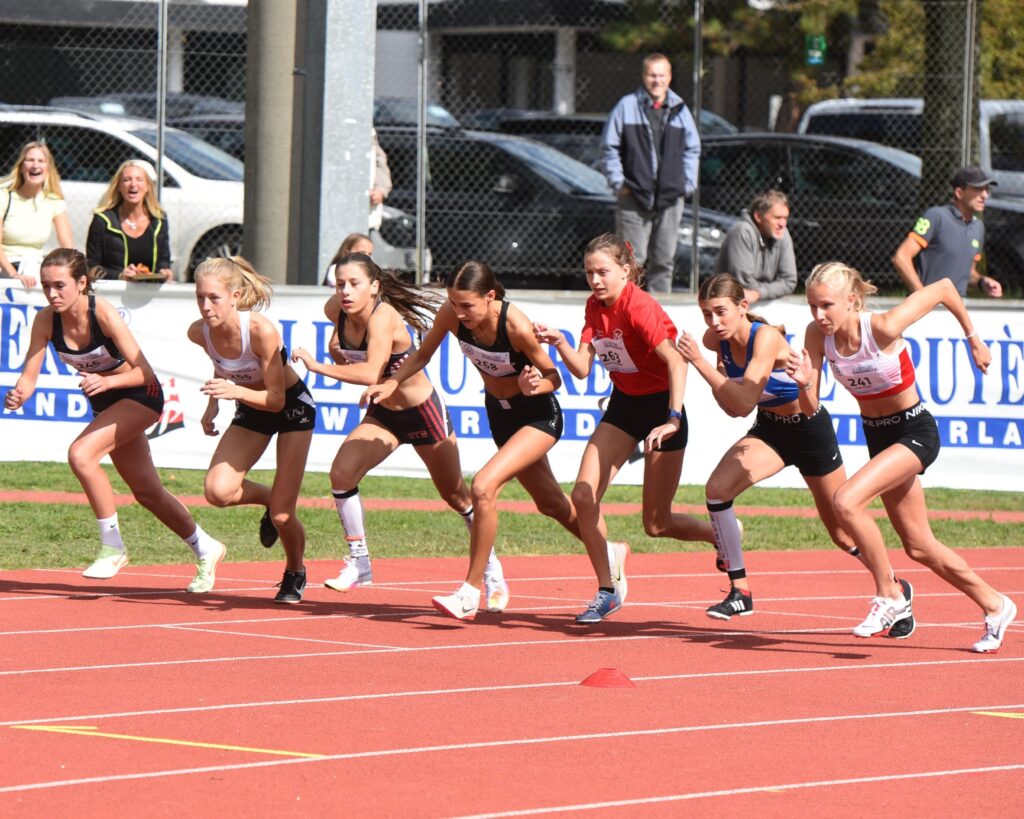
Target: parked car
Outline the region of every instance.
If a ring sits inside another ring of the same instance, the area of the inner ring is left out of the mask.
[[[900,148],[919,156],[923,153],[922,123],[924,106],[922,98],[881,98],[871,99],[846,98],[816,102],[805,109],[798,126],[799,133],[830,135],[868,140]],[[979,161],[998,183],[998,196],[1024,197],[1024,100],[980,100],[978,113]]]
[[[61,177],[74,239],[83,248],[92,215],[120,163],[130,158],[143,158],[157,166],[156,133],[153,122],[121,117],[92,115],[43,107],[0,105],[0,168],[10,169],[22,145],[33,140],[45,141],[52,152]],[[162,203],[168,213],[173,267],[177,279],[188,279],[197,264],[208,256],[234,254],[241,249],[243,202],[243,167],[238,160],[186,132],[168,128],[165,132]]]
[[[791,199],[790,228],[799,269],[803,274],[822,261],[843,260],[881,284],[898,285],[900,281],[891,264],[892,254],[920,216],[918,198],[921,169],[920,157],[874,142],[823,136],[765,133],[746,133],[737,135],[708,137],[703,141],[700,165],[700,204],[731,214],[747,206],[754,194],[772,187],[785,191]],[[986,237],[985,255],[989,273],[1019,290],[1024,281],[1024,205],[990,198],[985,211]]]
[[[614,198],[602,174],[543,143],[494,132],[430,129],[427,138],[427,201],[426,234],[436,269],[443,274],[470,257],[487,261],[508,286],[586,287],[580,272],[583,248],[591,238],[614,227]],[[379,127],[377,136],[388,155],[394,184],[389,202],[406,211],[416,210],[416,129],[405,127]],[[711,271],[725,230],[735,218],[703,211],[700,238],[700,271]],[[688,281],[690,253],[688,213],[680,232],[687,234],[679,252],[676,274],[681,281]]]
[[[123,92],[92,96],[65,96],[50,98],[48,106],[66,108],[85,113],[155,120],[157,113],[157,97],[155,93],[145,92]],[[244,114],[245,105],[243,101],[229,100],[219,97],[178,92],[169,92],[165,99],[166,119],[203,115]]]

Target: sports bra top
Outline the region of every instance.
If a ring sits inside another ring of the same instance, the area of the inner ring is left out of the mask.
[[[367,362],[367,339],[365,333],[359,344],[355,348],[345,346],[344,330],[347,322],[347,315],[340,311],[336,325],[340,350],[342,355],[349,364]],[[388,377],[396,373],[407,358],[416,348],[410,336],[410,345],[402,352],[390,354],[382,376]],[[372,312],[375,312],[380,303],[379,300],[375,305]]]
[[[907,345],[901,337],[898,341],[896,352],[885,355],[878,347],[871,330],[871,312],[862,312],[860,318],[861,340],[859,349],[851,356],[845,357],[836,351],[834,336],[828,335],[824,337],[824,351],[836,379],[843,384],[855,397],[865,400],[874,400],[903,392],[915,383],[915,374]]]
[[[88,298],[88,309],[90,336],[87,345],[80,349],[70,349],[64,337],[61,315],[54,310],[52,318],[51,342],[57,355],[63,362],[76,371],[90,373],[105,372],[115,369],[125,363],[125,359],[112,339],[103,332],[96,317],[96,309],[95,294],[89,293]]]
[[[502,300],[498,319],[496,337],[493,344],[486,346],[480,344],[473,336],[470,330],[460,323],[457,332],[457,337],[461,350],[473,365],[483,374],[495,377],[517,376],[532,363],[524,353],[515,350],[512,346],[507,333],[507,314],[510,302]]]
[[[771,372],[760,397],[757,403],[759,407],[768,408],[784,405],[798,399],[799,387],[787,373],[784,368],[775,368]],[[728,340],[720,341],[720,354],[728,379],[737,383],[742,382],[747,367],[753,354],[754,340],[757,333],[765,324],[753,321],[746,350],[746,363],[740,365],[735,362],[731,352]]]
[[[250,337],[250,311],[239,311],[241,346],[241,354],[236,358],[228,359],[216,351],[210,337],[209,327],[203,322],[202,329],[206,350],[214,365],[215,376],[243,385],[263,382],[263,372],[260,358],[252,351]],[[280,351],[283,365],[287,363],[287,356],[282,346]]]

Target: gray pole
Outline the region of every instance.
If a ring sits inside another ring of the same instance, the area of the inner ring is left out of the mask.
[[[974,96],[976,29],[976,0],[966,0],[964,26],[965,32],[963,76],[963,89],[961,119],[962,124],[961,141],[961,166],[972,165],[972,151]]]
[[[427,0],[419,0],[419,46],[418,79],[417,148],[416,157],[417,167],[416,216],[416,279],[419,284],[427,283],[428,277],[425,261],[426,237],[426,182],[428,157],[427,152],[427,134],[426,130],[428,87],[428,11]]]
[[[157,156],[156,169],[156,195],[158,202],[162,197],[164,143],[165,139],[168,54],[168,0],[160,0],[158,11],[157,36],[158,42],[157,67],[156,108],[156,152]]]
[[[700,114],[702,107],[702,85],[703,63],[702,41],[703,31],[703,0],[694,0],[693,84],[693,114],[699,131]],[[691,266],[688,292],[696,292],[699,282],[699,248],[700,205],[699,162],[697,185],[692,198],[692,231],[690,252]]]

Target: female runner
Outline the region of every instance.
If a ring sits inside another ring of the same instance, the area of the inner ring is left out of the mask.
[[[472,619],[478,612],[486,562],[498,529],[497,498],[505,484],[516,477],[537,505],[538,511],[556,520],[577,538],[581,535],[573,506],[556,481],[546,455],[562,435],[563,421],[560,406],[553,393],[562,384],[552,360],[537,342],[529,319],[506,299],[504,289],[486,263],[469,261],[447,279],[448,297],[419,348],[391,378],[368,389],[364,398],[372,402],[384,400],[405,380],[423,369],[448,333],[458,340],[461,350],[481,374],[485,391],[485,404],[491,435],[499,451],[473,476],[472,495],[475,515],[471,533],[469,569],[464,583],[453,594],[432,598],[435,608],[458,619]],[[627,549],[625,544],[608,545],[622,553]]]
[[[910,294],[901,304],[881,314],[864,310],[865,298],[877,290],[855,270],[837,261],[817,265],[806,283],[807,297],[814,321],[806,328],[804,356],[792,354],[786,370],[800,385],[811,383],[813,363],[827,357],[835,378],[849,390],[859,404],[870,460],[835,492],[834,506],[842,526],[866,552],[879,553],[885,545],[875,520],[863,513],[870,501],[880,496],[888,516],[909,557],[922,564],[974,601],[984,613],[984,634],[973,646],[975,652],[996,652],[1017,612],[1015,604],[983,581],[960,556],[936,539],[928,522],[923,488],[918,477],[936,459],[940,445],[936,421],[921,403],[915,383],[915,372],[902,332],[942,303],[962,326],[977,368],[986,373],[992,355],[973,326],[964,302],[949,279],[942,279]],[[884,632],[891,624],[894,616],[892,602],[876,597],[866,620],[853,632],[861,637]]]
[[[741,418],[757,407],[756,421],[749,431],[725,453],[707,482],[706,497],[721,565],[729,576],[731,589],[724,601],[707,609],[708,617],[727,620],[734,615],[752,614],[753,603],[743,561],[740,526],[733,508],[733,500],[747,489],[792,464],[798,467],[814,499],[820,517],[836,546],[861,560],[874,572],[877,597],[890,599],[898,616],[899,632],[889,636],[907,637],[913,630],[910,583],[894,579],[885,549],[870,556],[862,554],[840,524],[832,506],[832,497],[847,478],[830,416],[818,399],[817,377],[822,361],[811,359],[812,378],[801,387],[784,370],[792,352],[781,327],[774,327],[749,311],[743,286],[730,274],[718,274],[705,281],[698,294],[699,305],[708,328],[703,337],[703,346],[718,354],[717,368],[704,359],[696,340],[683,330],[677,343],[678,349],[708,383],[717,402],[728,415]]]
[[[471,530],[474,514],[471,497],[462,475],[458,447],[446,407],[424,374],[417,374],[369,408],[359,425],[346,437],[331,467],[332,492],[350,553],[338,577],[325,582],[328,587],[341,592],[373,582],[365,532],[363,508],[357,485],[363,477],[405,442],[411,444],[425,465],[441,497],[462,516]],[[335,268],[336,292],[325,305],[325,313],[337,328],[328,346],[335,364],[319,362],[301,346],[293,351],[293,360],[301,361],[310,371],[348,383],[369,386],[392,376],[415,350],[407,324],[422,333],[439,300],[401,282],[393,272],[382,270],[367,254],[356,252],[340,258]],[[507,591],[500,564],[492,553],[488,566],[488,608],[500,612],[507,602]]]
[[[216,567],[225,555],[225,546],[204,532],[187,510],[159,481],[145,433],[160,417],[164,400],[161,385],[127,326],[111,303],[94,296],[91,284],[103,268],[88,269],[83,253],[64,248],[51,251],[42,261],[40,274],[44,293],[49,305],[36,313],[22,376],[4,398],[6,410],[17,410],[33,395],[49,343],[60,359],[81,375],[80,387],[90,403],[95,417],[69,447],[68,462],[87,495],[99,527],[101,547],[97,558],[82,574],[89,579],[110,579],[129,561],[119,527],[112,487],[99,462],[107,454],[138,502],[189,545],[198,558],[198,571],[186,590],[195,593],[209,592],[214,586]]]
[[[597,595],[575,622],[583,624],[598,622],[621,608],[623,595],[615,588],[603,534],[605,530],[600,502],[610,483],[640,441],[645,441],[643,500],[643,523],[648,536],[715,542],[710,523],[672,512],[671,503],[679,482],[688,431],[683,399],[687,363],[674,348],[676,327],[657,301],[639,288],[642,273],[629,245],[615,234],[603,234],[590,241],[583,256],[588,284],[593,292],[586,302],[584,327],[577,350],[573,350],[559,330],[535,324],[537,339],[554,345],[571,373],[577,378],[587,378],[597,356],[608,371],[614,387],[604,415],[585,448],[571,499],[579,517],[579,528],[599,583]]]
[[[307,581],[304,563],[305,531],[295,512],[316,418],[316,405],[307,388],[288,363],[279,332],[271,321],[254,311],[269,305],[271,289],[267,279],[257,273],[244,258],[208,258],[195,269],[196,298],[202,317],[188,328],[188,338],[207,353],[214,365],[214,376],[200,388],[210,398],[201,422],[206,435],[218,435],[214,424],[221,400],[236,401],[235,415],[214,453],[205,481],[205,496],[212,505],[220,507],[253,504],[268,507],[259,526],[262,545],[272,546],[279,532],[286,555],[286,567],[274,602],[292,604],[300,602]],[[277,441],[275,477],[270,487],[245,478],[262,455],[276,433]]]

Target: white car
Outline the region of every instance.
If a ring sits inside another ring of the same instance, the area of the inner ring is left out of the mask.
[[[22,146],[29,141],[44,141],[53,153],[61,179],[75,244],[83,249],[93,214],[113,175],[124,160],[140,157],[157,166],[156,125],[150,121],[79,113],[55,108],[0,105],[0,174],[12,167]],[[168,128],[165,133],[162,191],[159,198],[168,218],[173,270],[177,279],[186,282],[197,264],[207,257],[240,253],[243,215],[243,163],[186,132]]]

